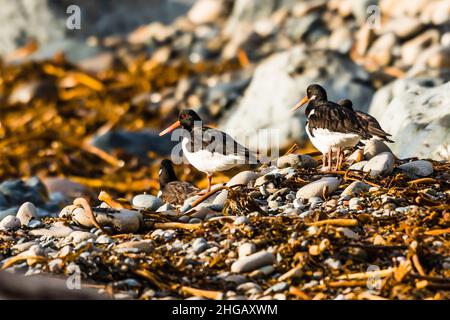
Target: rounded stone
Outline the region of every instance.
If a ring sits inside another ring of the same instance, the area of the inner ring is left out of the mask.
[[[164,202],[159,198],[155,196],[147,194],[142,194],[135,196],[132,200],[132,204],[134,208],[139,209],[143,209],[151,211],[155,211],[163,205],[164,205]]]
[[[20,207],[17,213],[16,217],[20,220],[22,226],[23,225],[27,225],[30,221],[31,219],[36,218],[38,217],[37,210],[33,203],[29,202],[24,202]]]

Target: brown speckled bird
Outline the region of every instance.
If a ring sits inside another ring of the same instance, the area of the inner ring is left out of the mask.
[[[158,195],[164,202],[169,203],[173,205],[182,205],[186,199],[199,193],[200,190],[191,184],[187,182],[180,181],[177,177],[173,168],[172,161],[165,159],[161,161],[159,175],[160,190]]]

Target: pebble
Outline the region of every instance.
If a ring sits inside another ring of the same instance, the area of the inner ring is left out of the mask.
[[[250,255],[240,258],[232,264],[231,268],[231,272],[238,273],[243,273],[252,271],[256,269],[264,266],[273,264],[275,261],[275,257],[272,253],[265,251],[261,251]]]
[[[272,293],[277,293],[285,291],[289,289],[289,284],[286,282],[279,282],[271,287],[265,291],[264,290],[264,295],[266,295]]]
[[[351,198],[349,201],[349,209],[354,210],[361,210],[362,208],[362,200],[364,199],[358,198]]]
[[[140,241],[132,241],[124,242],[115,246],[113,250],[120,252],[125,252],[140,253],[138,252],[148,253],[152,252],[153,248],[154,248],[153,241],[149,240],[142,240]]]
[[[33,203],[29,202],[25,202],[20,206],[16,216],[20,221],[22,226],[23,226],[27,225],[30,221],[31,219],[36,218],[38,217],[37,210]]]
[[[420,31],[423,27],[423,26],[420,20],[412,17],[405,16],[390,20],[384,27],[384,32],[393,32],[397,36],[401,38],[406,38],[412,36]]]
[[[0,223],[0,230],[11,231],[18,230],[16,229],[20,228],[21,224],[20,220],[15,216],[14,216],[8,215],[10,216],[6,216]]]
[[[392,153],[391,149],[383,142],[379,140],[375,139],[370,139],[372,140],[365,142],[364,150],[363,148],[364,157],[367,161],[371,159],[375,156],[384,152],[388,152]]]
[[[238,185],[246,185],[252,181],[256,180],[260,175],[259,174],[252,171],[242,171],[231,178],[226,185],[226,186],[230,187]],[[227,199],[228,195],[228,190],[224,190],[219,193],[219,195],[214,199],[213,204],[216,205],[223,205]]]
[[[193,251],[195,254],[199,254],[209,248],[209,244],[207,242],[204,238],[197,238],[193,240],[192,247]]]
[[[147,194],[139,194],[141,195],[136,195],[132,200],[132,204],[134,208],[139,209],[143,209],[151,211],[155,211],[165,203],[159,198],[155,196]]]
[[[257,248],[255,244],[250,242],[246,242],[246,243],[241,244],[238,249],[238,252],[239,258],[242,258],[250,255],[256,252]]]
[[[363,170],[364,166],[368,163],[368,161],[364,161],[366,160],[362,161],[352,164],[349,168],[349,170]]]
[[[196,24],[204,24],[213,22],[218,19],[223,10],[223,2],[216,0],[200,0],[195,2],[195,3],[192,7],[187,14],[188,19],[192,22]]]
[[[312,168],[317,167],[318,164],[316,160],[314,160],[311,156],[305,155],[293,154],[289,154],[278,158],[277,163],[277,167],[281,169],[284,168],[290,167],[297,168]]]
[[[31,229],[35,229],[40,228],[44,226],[44,223],[43,223],[39,220],[34,219],[30,221],[27,226]]]
[[[411,179],[415,179],[421,177],[426,177],[432,174],[433,172],[433,166],[431,162],[424,160],[416,160],[418,161],[414,161],[407,163],[403,164],[397,167],[397,169],[398,169],[405,173],[406,176]]]
[[[323,197],[325,187],[329,188],[328,189],[328,194],[332,194],[339,186],[342,180],[338,177],[325,177],[318,180],[308,184],[299,189],[296,194],[296,198],[308,199],[312,197]]]
[[[370,175],[373,177],[380,175],[385,176],[392,173],[394,167],[395,161],[393,154],[389,152],[384,152],[379,154],[368,161],[364,166],[363,170],[366,172],[370,171]]]
[[[99,235],[95,241],[95,243],[100,244],[110,244],[114,242],[112,238],[106,235]]]
[[[248,217],[244,216],[240,216],[235,219],[233,224],[236,225],[248,224],[250,221]]]
[[[63,222],[56,222],[51,225],[49,229],[44,228],[32,230],[28,233],[35,236],[43,236],[50,237],[63,238],[69,236],[74,230],[69,227],[65,226]]]
[[[369,190],[371,186],[363,182],[359,181],[354,181],[341,193],[341,197],[347,196],[358,195],[364,192],[370,191]]]
[[[356,240],[359,239],[359,235],[352,230],[346,227],[340,227],[336,229],[341,232],[344,236],[350,239]]]
[[[92,239],[97,237],[93,234],[89,232],[83,231],[72,231],[69,236],[67,236],[65,240],[68,242],[66,243],[71,243],[75,245],[87,240]]]

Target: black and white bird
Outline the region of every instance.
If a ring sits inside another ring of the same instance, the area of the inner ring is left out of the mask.
[[[341,106],[350,110],[354,111],[356,115],[358,120],[365,131],[372,135],[372,139],[377,139],[386,142],[393,143],[394,141],[389,138],[391,135],[383,130],[380,125],[376,118],[371,115],[361,111],[353,109],[353,104],[351,100],[347,99],[342,99],[336,102]],[[361,141],[364,142],[364,140]]]
[[[159,178],[160,190],[158,195],[164,202],[169,203],[175,205],[182,205],[186,199],[199,193],[199,189],[188,182],[180,181],[177,177],[174,170],[172,162],[167,159],[161,161],[159,173]]]
[[[259,163],[257,157],[245,147],[240,144],[229,135],[224,132],[203,125],[201,119],[195,111],[187,109],[180,112],[178,120],[159,134],[161,136],[181,127],[186,130],[182,140],[182,149],[185,156],[191,165],[200,171],[206,173],[208,180],[208,187],[206,192],[211,191],[211,180],[214,173],[228,170],[236,166],[246,164],[255,164]]]
[[[327,100],[327,95],[325,90],[319,85],[313,84],[308,86],[307,91],[307,95],[298,103],[294,107],[291,111],[295,111],[308,102],[305,112],[307,118],[306,131],[312,143],[323,155],[323,167],[332,170],[332,162],[333,152],[337,152],[337,159],[335,169],[340,168],[343,160],[343,148],[356,146],[361,139],[370,139],[371,135],[365,130],[358,120],[356,113],[351,109],[345,108],[333,102]],[[325,166],[328,159],[328,167]]]

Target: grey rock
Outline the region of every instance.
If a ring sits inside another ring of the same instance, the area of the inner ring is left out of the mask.
[[[148,253],[152,252],[152,251],[154,247],[153,242],[150,240],[142,240],[140,241],[130,241],[119,244],[114,247],[114,250],[120,252],[131,252],[136,253],[141,252]]]
[[[61,238],[66,237],[71,233],[75,231],[69,227],[65,226],[63,222],[56,222],[51,225],[49,229],[44,229],[46,228],[32,230],[28,233],[34,236],[41,236],[52,237]]]
[[[364,151],[364,159],[369,160],[375,156],[381,153],[386,152],[392,152],[391,150],[384,142],[377,139],[372,139],[368,141],[365,141]]]
[[[396,141],[391,147],[392,151],[400,158],[418,157],[423,158],[431,158],[437,160],[446,160],[450,158],[450,152],[447,145],[450,140],[449,120],[450,116],[450,82],[440,85],[442,79],[430,78],[421,78],[417,79],[402,79],[380,89],[375,96],[369,112],[378,119],[383,129],[393,135],[392,140]]]
[[[349,169],[352,170],[363,170],[364,166],[369,162],[367,161],[361,161],[356,163],[355,163],[350,166]]]
[[[409,178],[413,179],[421,177],[426,177],[432,174],[433,172],[433,166],[431,162],[424,160],[416,160],[418,161],[414,161],[407,163],[403,164],[397,167],[397,169],[398,169],[405,173]]]
[[[11,231],[18,229],[21,225],[20,221],[17,217],[9,215],[10,216],[6,216],[0,223],[0,230],[4,230]]]
[[[242,258],[240,258],[232,264],[231,268],[231,272],[238,273],[242,273],[249,272],[261,267],[273,264],[275,261],[275,257],[272,253],[265,251],[261,251]]]
[[[374,177],[380,175],[385,176],[392,173],[395,163],[395,159],[392,153],[388,152],[383,153],[379,154],[368,161],[364,166],[363,170],[366,172],[370,171],[370,175]]]
[[[235,219],[233,224],[236,225],[247,224],[249,223],[249,219],[245,216],[240,216]]]
[[[297,198],[308,199],[312,197],[323,197],[324,192],[325,188],[328,188],[328,193],[331,194],[336,191],[340,184],[342,180],[338,177],[325,177],[310,183],[304,186],[298,190],[296,196]]]
[[[100,237],[99,235],[95,241],[95,243],[100,244],[110,244],[114,242],[111,237],[110,237],[106,235],[100,235]]]
[[[15,216],[18,209],[18,207],[12,207],[4,210],[0,210],[0,221],[2,221],[5,217],[10,216]]]
[[[284,168],[290,167],[299,168],[313,168],[317,166],[318,165],[317,161],[312,158],[311,156],[305,155],[291,154],[289,154],[278,158],[277,163],[277,167],[281,169]]]
[[[193,240],[192,247],[193,251],[195,254],[199,254],[209,248],[209,246],[207,242],[204,238],[197,238]]]
[[[368,192],[371,186],[363,182],[359,181],[354,181],[342,192],[341,196],[347,196],[358,195],[364,192]]]
[[[347,58],[332,51],[310,50],[300,46],[296,46],[286,51],[272,55],[258,65],[251,82],[239,104],[220,122],[219,127],[228,132],[239,141],[243,143],[248,141],[247,145],[250,149],[265,152],[273,147],[267,137],[268,129],[278,132],[279,148],[289,147],[293,141],[304,141],[307,137],[304,129],[305,121],[304,112],[296,112],[293,116],[290,110],[305,93],[307,86],[312,83],[319,83],[325,87],[330,100],[334,101],[346,96],[351,96],[353,101],[362,111],[367,110],[373,91],[372,87],[361,84],[370,78],[365,71]],[[258,112],[253,108],[258,105]],[[340,75],[337,79],[336,74]]]
[[[268,294],[272,292],[276,293],[285,291],[289,289],[289,284],[286,282],[280,282],[267,289],[270,291],[264,294]]]
[[[96,238],[97,237],[93,234],[89,232],[81,231],[72,231],[69,236],[67,236],[65,240],[66,240],[67,243],[71,243],[75,245],[87,240]]]
[[[38,214],[37,215],[37,210],[33,203],[29,202],[24,202],[20,207],[18,211],[16,216],[20,221],[22,226],[23,225],[27,225],[30,221],[31,219],[36,218],[37,218]]]
[[[238,249],[238,254],[239,258],[243,258],[244,257],[252,254],[256,252],[257,248],[255,244],[250,242],[246,242],[242,244],[241,244]]]
[[[246,185],[252,181],[257,179],[259,176],[259,174],[252,171],[242,171],[230,179],[226,185],[226,186],[230,187],[238,185]],[[228,195],[228,190],[224,190],[219,193],[219,195],[214,199],[213,204],[216,205],[223,205],[227,199]]]
[[[139,209],[143,209],[151,211],[155,211],[165,203],[159,198],[155,196],[147,194],[136,195],[132,200],[132,203],[133,207]]]
[[[43,227],[45,225],[39,220],[34,219],[30,221],[27,226],[31,229],[35,229]]]
[[[340,261],[332,258],[327,258],[324,262],[329,268],[337,270],[341,268],[342,266],[342,265]]]

